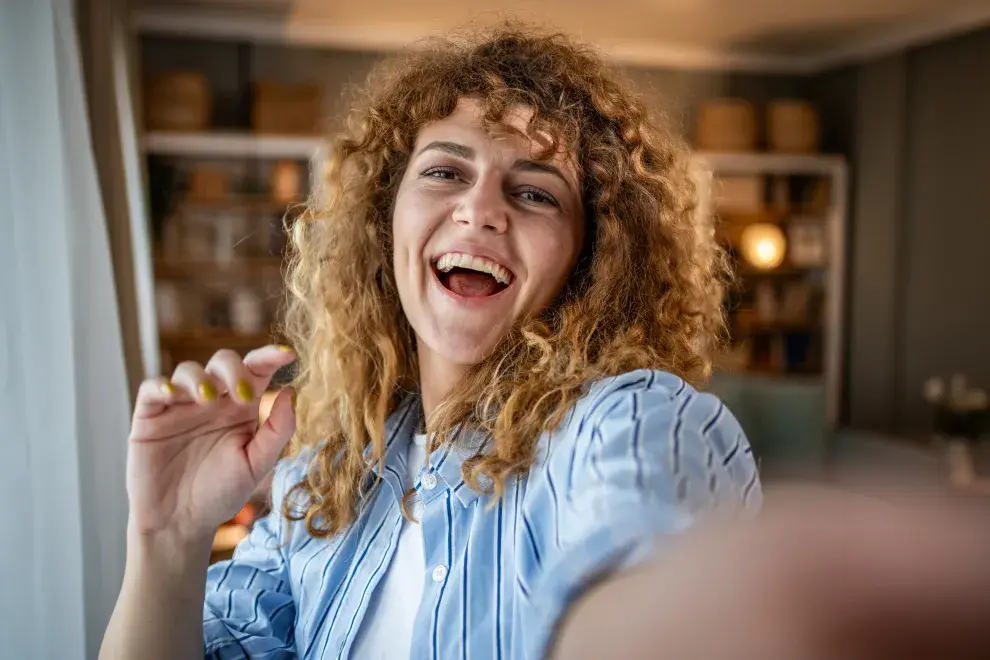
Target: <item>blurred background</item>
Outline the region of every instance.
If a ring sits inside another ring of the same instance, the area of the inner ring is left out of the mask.
[[[74,529],[83,557],[79,590],[93,607],[78,630],[90,650],[114,599],[122,558],[113,545],[122,537],[123,457],[129,402],[143,377],[169,372],[181,360],[205,360],[221,346],[243,351],[275,339],[286,233],[312,186],[324,139],[340,127],[348,92],[385,56],[452,29],[516,17],[568,32],[599,47],[692,148],[692,168],[701,192],[699,215],[731,253],[739,281],[726,298],[730,347],[710,387],[732,408],[750,437],[765,479],[815,479],[855,487],[870,479],[908,478],[976,498],[990,495],[990,458],[987,451],[990,315],[990,2],[966,0],[611,0],[515,0],[452,4],[410,0],[159,0],[4,1],[0,53],[0,146],[7,178],[0,181],[0,210],[13,238],[0,247],[7,289],[0,338],[4,418],[16,417],[5,461],[11,497],[30,489],[51,495],[37,506],[81,510]],[[265,505],[260,497],[218,533],[216,557],[225,556]],[[41,437],[60,439],[46,445],[64,473],[65,491],[50,491],[52,468],[31,461]],[[25,414],[54,395],[75,411],[68,423],[50,414],[34,425]],[[39,377],[67,363],[73,366],[62,391]],[[38,563],[54,549],[36,524]]]

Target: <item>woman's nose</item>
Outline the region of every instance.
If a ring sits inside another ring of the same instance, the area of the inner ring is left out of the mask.
[[[453,219],[455,223],[466,227],[503,233],[507,230],[510,208],[506,200],[500,182],[493,179],[479,179],[475,184],[463,197],[453,213]]]

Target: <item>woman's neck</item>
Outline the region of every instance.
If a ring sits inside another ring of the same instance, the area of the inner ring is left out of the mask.
[[[418,341],[418,361],[424,420],[428,420],[439,403],[458,382],[467,370],[467,366],[454,363],[433,351],[424,342]]]

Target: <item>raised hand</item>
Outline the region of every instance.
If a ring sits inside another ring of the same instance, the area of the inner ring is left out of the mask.
[[[267,388],[275,372],[295,359],[295,353],[286,346],[267,346],[250,352],[243,359],[233,350],[219,350],[204,367],[192,361],[179,364],[170,380],[163,377],[146,380],[139,389],[129,439],[127,477],[132,531],[141,534],[165,533],[186,540],[211,538],[216,527],[235,515],[270,471],[296,428],[290,390],[280,391],[263,426],[258,426],[260,395]]]

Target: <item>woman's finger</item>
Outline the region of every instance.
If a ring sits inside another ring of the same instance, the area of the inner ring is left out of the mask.
[[[205,369],[199,363],[189,361],[178,364],[171,379],[171,383],[194,401],[202,405],[209,405],[215,402],[226,392],[226,388],[220,380],[206,373]]]
[[[267,388],[274,374],[281,368],[293,362],[296,358],[296,354],[292,348],[284,345],[268,345],[249,352],[243,359],[244,366],[258,379],[259,391]]]
[[[134,419],[146,419],[159,415],[175,403],[190,402],[190,397],[183,391],[178,389],[164,376],[147,379],[141,383],[135,402]]]
[[[256,401],[256,393],[265,386],[248,370],[239,354],[229,349],[221,349],[215,353],[205,367],[206,373],[222,382],[225,390],[235,402],[243,404],[251,403]]]
[[[274,467],[282,451],[295,432],[296,425],[295,414],[293,408],[293,397],[294,391],[290,388],[285,388],[280,391],[275,400],[270,413],[264,424],[261,425],[254,438],[246,445],[245,449],[252,471],[257,481],[263,479]]]

